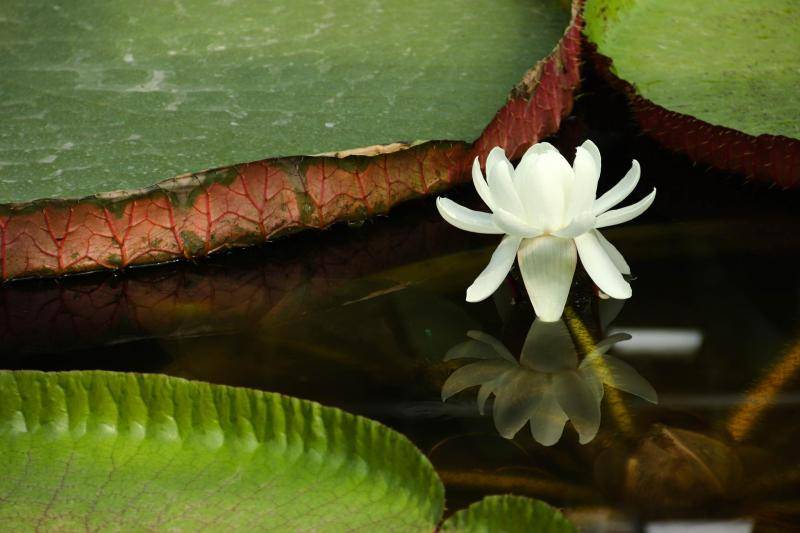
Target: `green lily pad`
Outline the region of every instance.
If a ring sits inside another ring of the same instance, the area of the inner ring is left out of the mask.
[[[585,12],[585,34],[598,50],[589,56],[603,77],[628,97],[634,115],[642,130],[668,149],[683,153],[694,161],[751,179],[766,180],[783,188],[800,187],[800,53],[800,4],[792,0],[732,0],[721,2],[626,0],[587,0]]]
[[[457,512],[444,522],[442,531],[481,533],[504,532],[508,533],[525,532],[548,533],[572,533],[578,530],[556,509],[543,502],[524,497],[507,495],[505,496],[489,496],[465,509]]]
[[[125,0],[111,4],[99,0],[59,3],[11,0],[0,4],[0,97],[0,204],[49,197],[72,197],[147,186],[178,174],[278,156],[324,152],[399,141],[438,139],[473,141],[505,102],[509,90],[533,64],[552,50],[568,25],[571,13],[558,0],[429,2],[418,0],[328,0],[321,3],[244,0],[238,1],[158,2],[143,9],[141,3]]]
[[[0,371],[0,522],[8,530],[123,530],[434,531],[444,511],[444,486],[428,460],[402,435],[376,422],[309,401],[254,390],[208,384],[164,376],[92,371],[68,372]],[[489,498],[452,517],[444,525],[446,530],[490,531],[575,531],[559,512],[539,501],[510,496]]]
[[[664,108],[694,117],[714,125],[724,126],[755,136],[766,134],[800,138],[800,25],[800,4],[794,0],[730,0],[722,2],[683,0],[658,1],[640,0],[587,0],[585,13],[587,37],[597,45],[599,52],[613,60],[613,70],[621,78],[633,84],[641,96]]]
[[[443,487],[429,462],[405,437],[377,423],[308,401],[270,393],[213,385],[162,376],[95,372],[40,373],[0,371],[0,521],[7,530],[47,529],[184,530],[260,529],[313,530],[432,531],[443,512]]]

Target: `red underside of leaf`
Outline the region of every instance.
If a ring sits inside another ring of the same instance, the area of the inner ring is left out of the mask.
[[[323,228],[337,221],[360,219],[384,212],[401,201],[441,191],[468,178],[468,168],[474,156],[485,156],[493,146],[502,146],[513,159],[530,145],[557,131],[562,118],[572,110],[573,92],[579,83],[582,20],[579,11],[581,1],[574,1],[572,21],[556,49],[527,75],[473,146],[462,143],[433,142],[378,156],[324,157],[300,157],[271,159],[175,178],[145,190],[77,200],[46,200],[25,204],[0,206],[0,280],[33,276],[51,276],[200,257],[220,249],[250,245],[304,228]]]
[[[293,312],[308,312],[306,305],[313,305],[314,312],[323,312],[318,303],[331,300],[341,305],[343,301],[331,297],[343,286],[362,277],[450,252],[463,250],[470,242],[470,234],[455,230],[438,219],[422,219],[410,233],[406,225],[386,225],[360,229],[358,234],[323,242],[305,240],[287,254],[285,248],[269,255],[222,263],[199,270],[189,265],[166,269],[142,269],[124,277],[79,277],[63,282],[46,281],[33,291],[25,284],[8,284],[0,289],[0,344],[6,353],[48,353],[54,350],[76,349],[133,339],[171,336],[198,328],[206,334],[249,329],[267,318],[276,321],[291,321]]]
[[[642,131],[670,150],[683,153],[693,160],[724,171],[744,174],[748,178],[769,182],[786,189],[800,186],[800,140],[783,136],[767,135],[752,136],[733,129],[708,123],[691,116],[668,110],[639,95],[633,85],[615,75],[612,70],[612,60],[598,52],[595,44],[587,42],[586,47],[591,63],[604,79],[616,90],[626,95],[630,103],[632,112]]]

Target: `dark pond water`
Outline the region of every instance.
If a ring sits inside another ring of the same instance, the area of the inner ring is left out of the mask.
[[[408,436],[427,454],[445,481],[449,512],[490,493],[511,492],[533,496],[563,507],[582,526],[615,531],[639,530],[660,519],[746,519],[762,530],[786,528],[800,519],[800,364],[800,220],[797,195],[700,168],[662,150],[636,132],[620,101],[591,79],[555,143],[567,154],[586,137],[594,139],[604,155],[602,190],[623,175],[634,157],[642,163],[643,177],[635,196],[658,186],[658,197],[648,213],[633,222],[606,232],[634,269],[634,297],[621,306],[599,301],[585,275],[579,271],[572,292],[570,329],[582,328],[597,339],[616,331],[633,335],[610,352],[630,365],[659,393],[657,406],[625,392],[605,392],[599,434],[584,446],[570,423],[556,446],[539,445],[525,426],[512,441],[500,436],[490,414],[478,414],[475,386],[441,402],[442,383],[465,361],[443,359],[449,349],[465,340],[468,329],[489,333],[518,355],[534,314],[513,275],[495,297],[476,305],[464,302],[464,290],[483,267],[496,241],[448,227],[438,216],[430,199],[405,204],[384,218],[303,235],[191,264],[177,264],[69,279],[16,282],[0,287],[0,367],[19,369],[100,369],[152,372],[281,392],[339,407],[380,420]],[[480,205],[470,186],[448,193],[462,203]]]

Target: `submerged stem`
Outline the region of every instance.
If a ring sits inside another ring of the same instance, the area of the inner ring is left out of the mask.
[[[635,427],[633,419],[627,407],[618,390],[612,387],[605,387],[605,393],[612,417],[619,430],[627,437],[635,436]],[[595,338],[575,311],[568,305],[564,312],[564,319],[576,343],[585,356],[595,349],[597,343]],[[604,373],[604,378],[608,377],[608,369],[602,360],[597,363],[597,368]]]
[[[597,493],[593,490],[576,484],[550,479],[541,479],[532,477],[528,474],[500,472],[485,472],[472,470],[437,469],[438,474],[449,490],[454,489],[485,491],[489,488],[489,492],[504,493],[508,492],[548,499],[554,498],[589,503],[597,501]]]
[[[797,373],[800,368],[800,338],[797,338],[785,353],[761,378],[756,384],[747,391],[744,401],[730,416],[727,423],[727,430],[735,441],[743,441],[750,435],[760,419],[775,397],[790,381]]]

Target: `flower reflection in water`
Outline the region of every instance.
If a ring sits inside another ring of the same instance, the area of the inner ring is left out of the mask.
[[[529,421],[533,438],[542,445],[551,446],[559,441],[567,421],[571,420],[582,445],[590,442],[598,432],[601,416],[600,406],[604,393],[604,384],[635,395],[657,404],[657,394],[651,385],[630,365],[606,353],[616,343],[630,338],[628,334],[618,333],[601,340],[579,363],[578,351],[564,321],[546,322],[536,319],[529,330],[518,362],[501,342],[486,333],[475,331],[468,332],[469,340],[455,346],[446,353],[445,360],[467,358],[480,360],[466,365],[453,372],[443,385],[442,392],[443,401],[470,387],[480,386],[477,401],[481,415],[489,397],[494,394],[493,416],[496,428],[503,437],[510,439]]]

